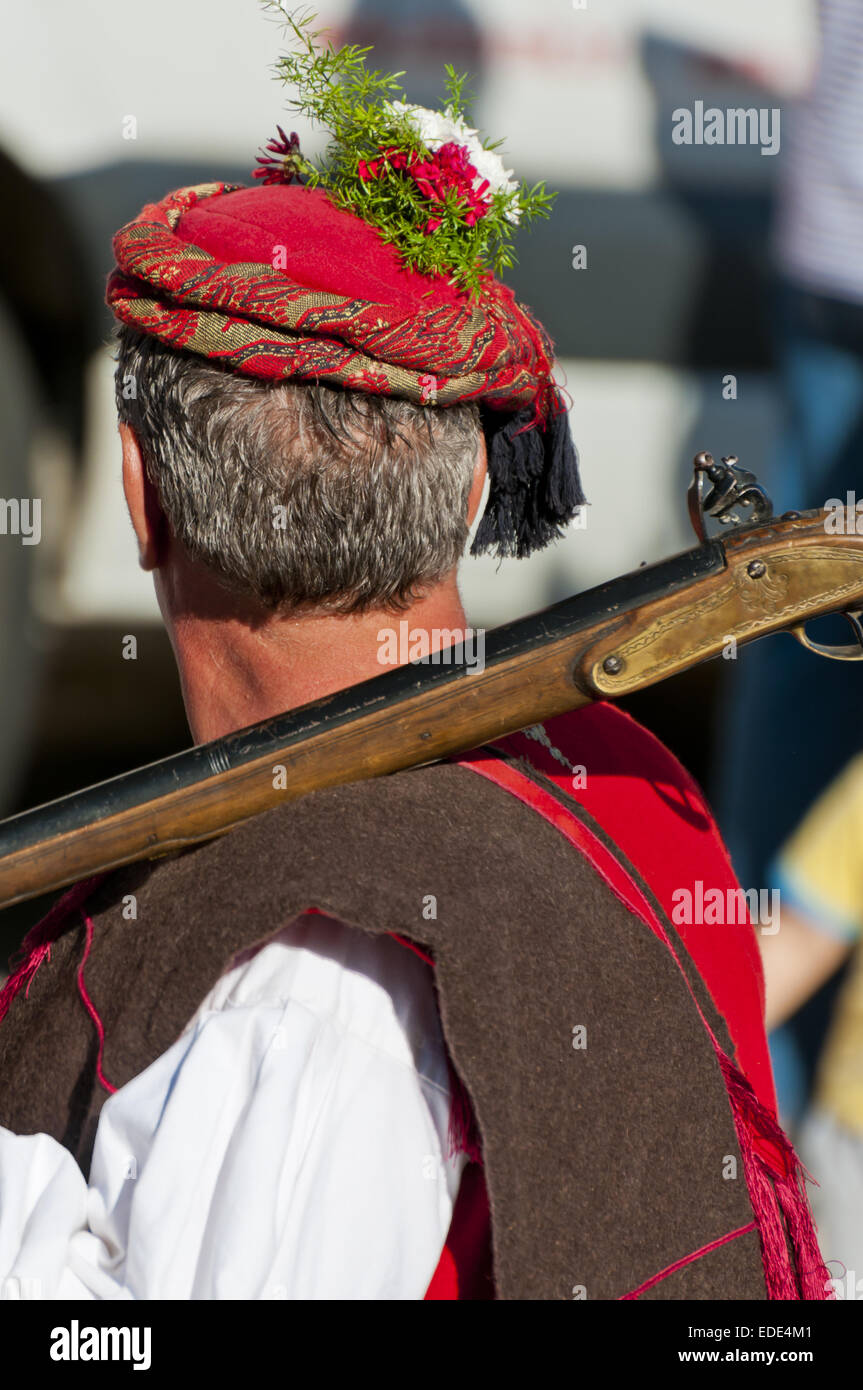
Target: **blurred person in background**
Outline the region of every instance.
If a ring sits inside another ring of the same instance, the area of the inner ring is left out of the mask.
[[[776,269],[776,347],[787,422],[763,479],[777,509],[822,509],[830,498],[845,500],[849,490],[863,498],[863,55],[863,7],[858,0],[819,0],[820,53],[812,90],[789,116],[780,155],[780,181],[774,238]],[[863,672],[855,665],[814,659],[796,642],[782,638],[741,652],[720,720],[712,797],[739,877],[746,884],[763,884],[768,863],[811,803],[859,746],[858,717]],[[771,1040],[781,1109],[789,1122],[799,1113],[805,1096],[805,1060],[784,1028]],[[753,783],[753,768],[770,766],[769,791]],[[823,631],[823,640],[845,642],[847,630],[838,618],[839,636]],[[818,1048],[816,1037],[806,1041],[806,1053]]]
[[[819,1063],[815,1091],[798,1136],[801,1155],[818,1182],[812,1198],[824,1259],[839,1262],[863,1280],[863,950],[859,949],[863,928],[863,755],[858,755],[822,794],[783,847],[767,877],[780,891],[779,932],[759,935],[765,972],[767,1028],[783,1025],[852,955],[853,959],[839,996]]]

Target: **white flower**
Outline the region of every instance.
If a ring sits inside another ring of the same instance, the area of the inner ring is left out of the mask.
[[[506,170],[497,151],[485,149],[479,139],[477,130],[468,127],[461,117],[455,115],[449,106],[444,112],[396,101],[386,103],[385,108],[397,116],[407,118],[423,143],[433,154],[443,145],[451,141],[468,148],[471,163],[477,169],[476,189],[486,180],[492,192],[515,193],[519,187],[512,170]],[[520,219],[518,207],[513,205],[505,214],[508,221],[517,225]]]
[[[387,102],[384,108],[397,116],[407,117],[410,123],[416,130],[425,145],[433,152],[449,141],[468,145],[470,137],[476,137],[477,131],[468,127],[461,118],[453,115],[450,108],[443,112],[401,102]]]

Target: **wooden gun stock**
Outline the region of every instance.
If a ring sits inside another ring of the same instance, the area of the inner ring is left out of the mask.
[[[719,654],[732,637],[738,644],[788,629],[809,645],[802,628],[807,619],[833,612],[851,613],[863,604],[863,535],[826,535],[824,513],[812,511],[739,528],[670,559],[641,569],[487,634],[483,668],[465,661],[467,647],[455,647],[384,674],[288,713],[14,817],[0,824],[0,907],[123,864],[167,853],[220,835],[251,816],[315,789],[382,775],[451,755],[601,698],[614,698],[643,688]],[[863,631],[858,629],[858,657],[863,656]]]

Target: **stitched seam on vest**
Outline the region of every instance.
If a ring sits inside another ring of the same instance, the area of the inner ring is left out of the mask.
[[[685,1268],[696,1260],[704,1257],[739,1237],[758,1230],[757,1222],[753,1218],[751,1222],[710,1242],[697,1250],[683,1257],[651,1277],[629,1293],[622,1296],[619,1301],[634,1300],[663,1280]]]

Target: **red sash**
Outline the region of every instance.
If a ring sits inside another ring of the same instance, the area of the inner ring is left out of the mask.
[[[722,1064],[730,1094],[734,1096],[741,1147],[747,1149],[750,1189],[763,1239],[775,1246],[773,1266],[765,1272],[771,1297],[824,1297],[822,1269],[807,1208],[797,1199],[801,1181],[792,1150],[775,1126],[775,1095],[763,1021],[763,974],[755,933],[747,915],[742,922],[695,922],[707,891],[719,888],[723,901],[739,887],[715,822],[696,783],[657,739],[616,707],[601,702],[546,722],[542,743],[521,732],[498,741],[492,747],[525,760],[584,807],[632,863],[674,923],[728,1029],[743,1076]],[[560,830],[587,857],[613,890],[664,940],[663,924],[623,864],[558,800],[513,766],[481,748],[453,759],[517,796]],[[488,1197],[480,1168],[472,1163],[466,1169],[444,1250],[425,1298],[429,1299],[490,1298],[491,1241]],[[797,1278],[785,1255],[783,1220],[798,1235],[798,1265],[803,1258],[802,1293],[792,1291]]]

